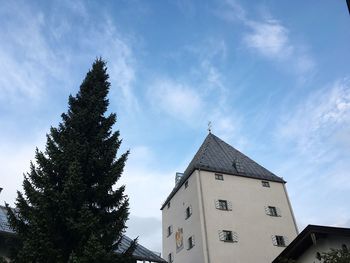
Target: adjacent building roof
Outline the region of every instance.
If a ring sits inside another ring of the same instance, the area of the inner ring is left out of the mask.
[[[279,255],[272,263],[279,263],[281,259],[297,259],[310,247],[318,240],[322,238],[326,238],[330,236],[350,237],[350,228],[345,228],[325,226],[313,225],[308,225]]]
[[[133,258],[137,260],[153,262],[162,263],[166,263],[166,261],[160,257],[160,256],[144,247],[138,243],[137,243],[136,247],[133,253]],[[7,218],[7,212],[6,207],[0,206],[0,237],[2,233],[3,234],[15,234],[15,233],[9,226],[9,224]],[[121,239],[118,249],[117,248],[116,253],[122,253],[126,251],[130,245],[132,241],[133,240],[124,235]]]
[[[179,183],[178,182],[162,206],[161,209],[167,204],[177,191],[193,172],[196,169],[227,174],[252,178],[285,183],[283,179],[274,174],[251,159],[213,134],[209,133],[185,171],[183,176]]]
[[[158,255],[139,244],[137,244],[136,248],[133,253],[133,258],[137,260],[147,261],[154,262],[165,263],[167,262]],[[122,253],[126,251],[130,246],[133,240],[128,237],[124,235],[122,238],[121,242],[116,252],[121,254]]]

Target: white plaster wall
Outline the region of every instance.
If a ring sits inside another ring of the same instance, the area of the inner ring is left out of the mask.
[[[235,263],[270,263],[284,248],[273,245],[271,235],[278,235],[287,236],[290,242],[296,237],[297,231],[293,216],[289,206],[288,200],[282,183],[270,182],[270,188],[263,187],[260,180],[224,174],[224,181],[215,180],[215,173],[204,171],[200,171],[200,175],[202,184],[206,226],[208,234],[208,243],[210,263],[230,262]],[[219,240],[218,230],[231,230],[238,233],[238,243],[227,243]],[[215,202],[218,198],[232,202],[233,207],[232,211],[223,211],[215,208]],[[265,214],[265,206],[277,206],[281,211],[282,217],[272,217]]]
[[[196,172],[188,178],[188,187],[182,186],[171,200],[171,204],[169,210],[166,205],[162,210],[163,252],[162,257],[168,261],[168,255],[171,251],[174,256],[174,263],[205,263],[204,256],[202,238],[202,233],[203,225],[201,216],[201,210],[198,195],[199,194],[198,187],[198,178]],[[184,247],[181,251],[177,252],[176,247],[175,234],[178,228],[183,228],[183,235]],[[187,251],[187,238],[193,235],[195,238],[195,246],[191,249]],[[190,218],[185,219],[185,210],[190,204],[192,208],[192,214]],[[169,225],[173,225],[173,233],[167,238],[167,229]]]
[[[297,261],[297,263],[320,263],[320,261],[316,259],[316,253],[319,252],[329,252],[330,248],[339,249],[341,248],[342,244],[345,244],[350,250],[350,237],[340,237],[332,236],[334,237],[329,237],[326,239],[321,239],[317,240],[316,244],[311,247],[301,255]]]

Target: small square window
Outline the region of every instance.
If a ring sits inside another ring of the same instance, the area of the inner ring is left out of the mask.
[[[170,253],[168,255],[168,261],[169,263],[173,262],[174,258],[173,259],[173,255],[174,254]]]
[[[224,174],[217,174],[216,172],[215,177],[215,179],[218,180],[224,180],[223,175]]]
[[[221,241],[228,242],[238,242],[238,236],[236,232],[234,232],[227,230],[223,230],[219,231],[219,237]]]
[[[191,206],[189,206],[186,208],[185,215],[186,213],[185,218],[186,219],[188,219],[192,214],[192,210]]]
[[[189,187],[188,186],[188,181],[186,181],[185,184],[185,188]]]
[[[168,237],[172,234],[173,230],[173,228],[171,224],[169,227],[168,225],[167,231],[167,235]]]
[[[218,200],[218,206],[219,208],[218,209],[224,210],[228,210],[228,205],[226,200]]]
[[[281,246],[285,247],[286,245],[286,244],[285,240],[283,236],[279,236],[277,235],[275,236],[276,240],[276,244],[277,246]]]
[[[270,206],[268,206],[269,211],[269,215],[272,216],[273,216],[277,217],[278,215],[276,207]]]
[[[232,231],[228,231],[224,230],[223,232],[224,236],[224,241],[233,241]]]
[[[195,243],[194,242],[194,236],[192,236],[188,238],[188,250],[194,247]]]
[[[171,205],[170,204],[170,200],[167,204],[167,208],[169,209]]]
[[[270,185],[268,181],[262,181],[262,186],[265,187],[270,187]]]

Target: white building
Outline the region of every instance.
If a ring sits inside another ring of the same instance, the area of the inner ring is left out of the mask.
[[[285,186],[286,182],[249,158],[214,135],[210,132],[183,174],[177,174],[177,181],[175,187],[162,206],[163,246],[163,256],[168,262],[185,263],[269,263],[297,236],[298,232],[294,217]]]

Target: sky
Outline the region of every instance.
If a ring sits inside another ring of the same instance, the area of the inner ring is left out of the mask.
[[[350,51],[350,19],[345,0],[281,1],[262,0],[250,1],[237,0],[91,1],[0,1],[0,186],[4,188],[0,196],[0,203],[14,203],[17,190],[21,190],[23,173],[27,172],[36,147],[44,151],[46,136],[50,127],[58,125],[61,113],[67,110],[68,95],[77,93],[80,84],[95,59],[100,56],[106,60],[111,83],[109,111],[117,113],[118,120],[114,129],[120,130],[123,141],[120,152],[131,150],[120,184],[126,184],[126,192],[130,198],[130,216],[127,233],[132,238],[139,236],[140,243],[155,251],[161,251],[161,205],[173,187],[176,172],[183,172],[208,133],[208,121],[212,122],[212,132],[268,169],[286,180],[289,195],[300,231],[308,224],[318,224],[350,227]]]

